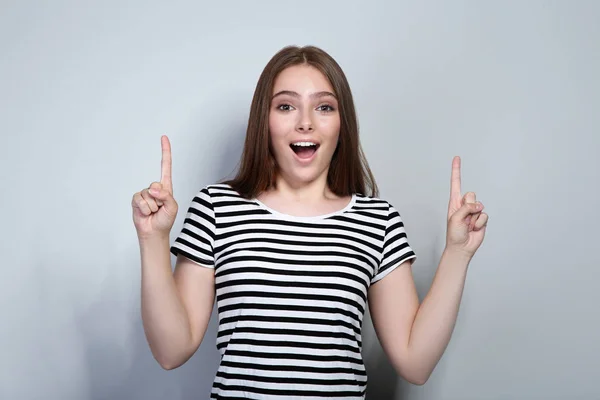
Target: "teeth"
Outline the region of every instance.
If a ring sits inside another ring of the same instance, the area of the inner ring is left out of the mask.
[[[297,146],[303,147],[316,146],[316,144],[311,142],[295,142],[297,143],[292,143],[292,145]]]

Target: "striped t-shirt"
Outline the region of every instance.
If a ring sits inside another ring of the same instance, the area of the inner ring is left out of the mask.
[[[283,214],[271,209],[256,199],[244,199],[228,185],[217,184],[204,187],[197,193],[187,211],[182,230],[171,247],[173,255],[181,254],[204,267],[214,268],[219,323],[216,345],[222,357],[213,383],[211,399],[318,399],[323,398],[364,399],[367,385],[366,371],[362,356],[362,325],[369,286],[384,277],[404,261],[416,257],[408,243],[403,223],[397,210],[384,200],[355,194],[348,205],[340,211],[316,217],[300,217]]]

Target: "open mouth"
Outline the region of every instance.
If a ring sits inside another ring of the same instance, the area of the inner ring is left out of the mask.
[[[319,144],[311,142],[298,142],[290,144],[291,148],[298,157],[302,159],[308,159],[312,157],[315,153],[319,147]]]

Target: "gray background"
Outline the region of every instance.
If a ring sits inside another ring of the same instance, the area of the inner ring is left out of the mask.
[[[401,381],[390,368],[367,319],[364,351],[370,378],[370,399],[600,399],[599,258],[598,254],[600,115],[600,1],[529,1],[377,2],[351,1],[308,2],[2,1],[0,8],[0,108],[2,205],[0,307],[0,399],[206,399],[217,365],[214,317],[200,350],[183,368],[164,372],[152,358],[141,329],[139,249],[131,217],[130,196],[160,177],[160,134],[168,134],[172,141],[175,196],[183,210],[200,187],[221,179],[236,168],[254,85],[269,57],[286,44],[315,44],[330,52],[345,69],[355,95],[364,147],[382,190],[382,196],[400,209],[419,259],[413,268],[421,297],[430,286],[444,242],[451,159],[456,154],[463,156],[463,190],[475,190],[490,214],[489,234],[471,265],[456,331],[445,355],[427,384],[419,388]],[[178,234],[184,213],[180,212],[172,233]]]

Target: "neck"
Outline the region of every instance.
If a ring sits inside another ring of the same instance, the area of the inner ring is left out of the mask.
[[[309,203],[319,201],[325,199],[330,199],[336,197],[327,185],[327,174],[325,173],[315,180],[308,182],[295,182],[279,174],[276,179],[277,187],[276,191],[281,197],[291,201],[300,201]]]

